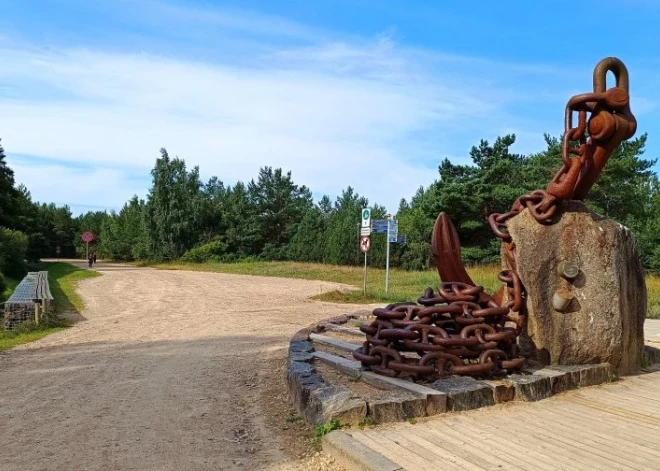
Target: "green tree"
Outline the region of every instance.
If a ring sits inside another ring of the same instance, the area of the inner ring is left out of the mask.
[[[237,182],[234,186],[229,188],[227,196],[225,209],[224,213],[226,222],[225,240],[228,252],[235,254],[237,258],[241,258],[258,255],[262,241],[262,237],[255,207],[249,196],[246,186],[241,182]]]
[[[16,214],[16,192],[14,188],[14,171],[7,165],[6,158],[3,147],[0,142],[0,227],[14,227],[14,218]]]
[[[368,206],[368,200],[357,193],[350,185],[336,200],[334,210],[328,219],[326,231],[326,248],[324,262],[337,265],[357,265],[361,263],[361,253],[358,245],[360,217],[361,209]]]
[[[252,180],[248,185],[248,193],[251,204],[255,212],[255,218],[262,238],[258,242],[257,251],[269,259],[281,259],[285,257],[285,246],[293,236],[296,225],[313,205],[311,193],[305,185],[300,187],[293,182],[290,171],[284,174],[280,168],[274,170],[270,167],[260,168],[257,181]]]
[[[23,233],[19,231],[5,228],[0,228],[0,272],[8,276],[15,278],[21,278],[27,273],[27,267],[25,262],[28,246],[28,237]]]
[[[171,159],[164,147],[151,173],[153,181],[147,198],[145,220],[149,244],[149,251],[150,257],[159,260],[169,260],[178,258],[187,250],[199,242],[200,229],[199,210],[201,206],[201,186],[198,167],[194,167],[192,171],[188,172],[184,160],[177,158]]]

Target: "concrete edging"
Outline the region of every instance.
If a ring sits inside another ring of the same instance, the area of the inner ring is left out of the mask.
[[[336,430],[324,436],[322,440],[324,450],[329,453],[346,468],[357,471],[406,471],[403,467],[395,463],[379,453],[360,443],[347,433]]]

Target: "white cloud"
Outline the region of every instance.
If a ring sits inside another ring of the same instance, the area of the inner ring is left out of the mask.
[[[30,191],[33,200],[44,203],[54,202],[59,205],[67,204],[73,208],[89,208],[95,210],[112,210],[120,207],[135,194],[141,197],[146,193],[145,189],[133,185],[124,172],[118,170],[103,168],[90,169],[76,168],[69,168],[51,164],[39,165],[28,165],[21,161],[17,163],[9,162],[15,173],[16,180],[24,184]]]
[[[292,169],[296,182],[310,186],[314,192],[335,195],[351,183],[362,194],[395,210],[400,198],[411,196],[420,184],[428,184],[436,177],[435,168],[427,169],[414,164],[416,145],[405,145],[409,135],[435,127],[440,131],[496,109],[497,103],[478,90],[464,90],[457,84],[440,84],[418,74],[412,74],[410,84],[404,84],[405,61],[377,44],[373,49],[339,48],[336,44],[317,50],[318,59],[346,66],[344,72],[317,67],[311,50],[283,53],[296,63],[280,64],[275,58],[265,67],[240,67],[170,59],[153,55],[117,54],[80,50],[50,52],[18,49],[0,51],[8,66],[0,71],[0,82],[14,86],[13,98],[0,99],[0,127],[6,151],[138,172],[147,175],[161,147],[186,159],[188,165],[199,165],[204,175],[216,175],[225,181],[248,180],[255,176],[259,167],[267,165]],[[56,186],[47,187],[36,179],[30,187],[48,188],[54,201],[66,198]],[[109,200],[126,197],[115,189],[120,174],[112,174],[114,184],[107,187]],[[84,186],[78,192],[90,191],[84,199],[99,202],[98,193]],[[363,64],[363,70],[353,70],[356,59]],[[38,97],[51,90],[48,100]]]
[[[151,24],[178,18],[182,37],[195,25],[219,31],[210,47],[221,49],[227,45],[216,41],[225,32],[238,31],[251,37],[247,49],[223,50],[220,59],[193,60],[155,54],[55,47],[0,46],[3,66],[0,70],[0,135],[7,154],[24,154],[95,167],[97,173],[87,179],[78,171],[54,163],[30,168],[23,164],[16,174],[41,199],[56,201],[84,201],[93,205],[119,207],[135,192],[143,195],[147,188],[136,188],[126,179],[147,178],[161,147],[185,159],[189,166],[198,165],[203,176],[216,175],[225,182],[248,181],[265,165],[291,170],[295,181],[311,188],[315,193],[336,195],[349,185],[371,200],[396,211],[400,198],[412,196],[420,185],[427,185],[437,177],[437,165],[444,156],[466,153],[481,138],[493,139],[504,130],[517,129],[523,146],[534,145],[533,131],[544,127],[539,122],[514,116],[509,107],[512,102],[554,92],[555,88],[525,87],[506,76],[548,76],[558,72],[550,66],[509,64],[399,47],[391,34],[383,34],[372,40],[334,36],[284,19],[237,11],[187,9],[149,0],[140,1],[135,16]],[[307,45],[287,46],[260,37],[297,38]],[[42,177],[56,174],[58,184]]]

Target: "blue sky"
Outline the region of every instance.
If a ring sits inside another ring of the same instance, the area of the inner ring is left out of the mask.
[[[647,159],[660,155],[658,112],[660,93],[656,87],[660,58],[656,52],[660,39],[660,5],[651,0],[517,1],[316,1],[80,0],[0,0],[0,137],[18,181],[26,184],[36,200],[69,204],[75,213],[98,209],[118,209],[134,194],[144,196],[150,183],[149,172],[162,146],[199,168],[204,179],[214,175],[229,184],[254,178],[262,165],[291,169],[295,181],[334,198],[348,185],[394,212],[401,197],[408,198],[437,178],[437,166],[444,157],[465,164],[472,144],[512,132],[518,136],[514,150],[526,154],[544,149],[543,132],[558,136],[563,130],[563,109],[570,95],[590,91],[593,66],[605,56],[617,56],[627,64],[631,78],[631,107],[638,120],[638,135],[648,131]]]

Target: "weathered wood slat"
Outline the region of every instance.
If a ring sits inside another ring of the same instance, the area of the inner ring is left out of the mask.
[[[362,346],[360,345],[351,343],[338,339],[318,334],[312,333],[309,337],[314,341],[334,347],[351,352],[353,352]]]
[[[365,338],[365,334],[360,331],[360,330],[356,328],[352,328],[341,325],[333,324],[329,323],[322,326],[327,330],[354,336],[359,337]]]
[[[410,471],[427,469],[430,464],[449,462],[449,467],[465,464],[459,458],[484,469],[518,469],[528,471],[580,470],[589,471],[596,469],[635,471],[658,469],[660,434],[660,403],[657,399],[657,392],[660,387],[660,372],[626,378],[614,384],[568,392],[554,399],[531,404],[511,404],[507,408],[494,409],[488,413],[473,411],[461,414],[449,414],[414,425],[402,425],[384,430],[376,429],[350,433],[358,444],[379,453],[392,462]]]

